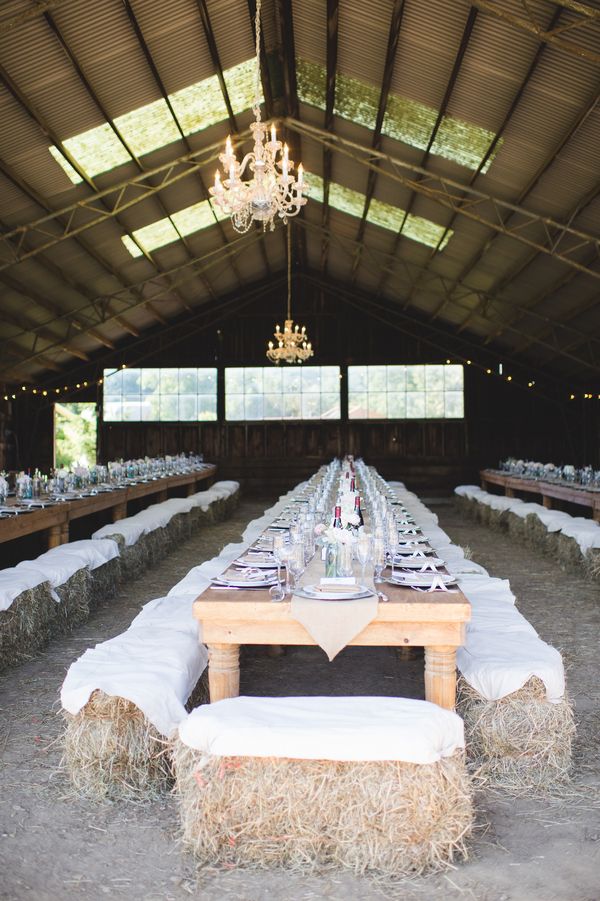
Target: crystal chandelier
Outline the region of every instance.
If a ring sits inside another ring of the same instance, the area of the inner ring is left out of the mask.
[[[275,346],[273,341],[269,341],[266,355],[269,360],[278,365],[281,361],[291,364],[301,364],[314,355],[311,343],[307,341],[306,329],[304,325],[300,330],[299,325],[294,326],[291,313],[291,230],[289,227],[287,235],[287,315],[283,332],[277,324],[274,334],[277,343]]]
[[[261,121],[260,106],[260,22],[261,0],[257,0],[255,22],[256,50],[254,111],[255,121],[251,126],[255,146],[239,163],[232,146],[231,137],[227,138],[225,152],[219,155],[225,177],[223,181],[217,169],[214,185],[208,188],[216,204],[225,214],[230,216],[234,229],[241,234],[247,232],[254,221],[262,222],[265,230],[268,224],[273,231],[275,216],[280,217],[286,225],[287,219],[296,216],[308,200],[302,194],[306,189],[302,164],[297,167],[297,178],[291,175],[295,163],[289,157],[288,147],[277,140],[275,126],[271,124],[269,140],[265,141],[267,134],[267,125]]]

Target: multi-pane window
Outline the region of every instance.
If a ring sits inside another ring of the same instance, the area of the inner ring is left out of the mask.
[[[340,369],[336,366],[311,366],[306,368],[252,367],[226,368],[225,373],[225,391],[226,419],[230,421],[253,420],[302,419],[340,419]]]
[[[464,417],[463,377],[463,365],[398,365],[348,366],[348,414],[350,419],[411,419],[432,418],[447,419]]]
[[[217,370],[212,368],[127,368],[117,371],[105,370],[103,385],[103,420],[108,421],[214,421],[217,417]]]

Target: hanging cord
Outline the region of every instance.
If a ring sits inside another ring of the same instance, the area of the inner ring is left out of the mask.
[[[291,320],[291,226],[288,222],[287,229],[287,279],[288,283],[287,288],[287,316],[288,320]]]
[[[256,0],[255,28],[256,46],[255,51],[256,55],[255,78],[255,87],[254,106],[253,111],[258,121],[261,122],[260,107],[260,56],[261,34],[261,6],[262,0]]]

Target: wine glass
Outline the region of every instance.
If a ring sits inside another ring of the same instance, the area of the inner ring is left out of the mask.
[[[285,597],[286,593],[284,588],[281,583],[281,566],[285,561],[285,547],[286,543],[284,534],[278,533],[273,536],[273,556],[277,564],[277,584],[270,589],[270,595],[273,601],[282,601]]]
[[[381,584],[383,581],[382,576],[382,572],[386,562],[386,548],[384,538],[377,537],[373,540],[372,549],[372,557],[374,569],[374,584]]]
[[[357,560],[361,567],[361,581],[364,582],[366,565],[369,560],[371,553],[371,535],[363,533],[359,535],[359,536],[355,544],[355,551]]]
[[[289,548],[289,554],[287,562],[287,572],[293,576],[293,589],[289,590],[290,595],[297,588],[299,579],[305,569],[305,564],[304,543],[292,543]],[[288,586],[286,584],[286,594],[288,590]]]

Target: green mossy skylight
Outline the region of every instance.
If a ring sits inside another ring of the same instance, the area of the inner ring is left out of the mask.
[[[402,232],[403,236],[436,249],[443,236],[439,250],[443,250],[453,233],[452,229],[447,231],[444,227],[421,217],[411,214],[406,215],[405,210],[372,198],[367,215],[367,222],[397,233],[404,222]],[[361,218],[364,210],[365,194],[332,182],[330,186],[329,205],[356,218]],[[309,199],[323,203],[323,181],[321,177],[311,173],[306,177],[309,188]]]
[[[495,137],[494,133],[452,116],[444,116],[430,152],[476,171]],[[394,93],[389,93],[382,130],[385,135],[423,150],[427,148],[438,114],[436,109]],[[337,72],[334,113],[343,118],[357,123],[369,129],[375,126],[381,88]],[[297,58],[297,79],[299,100],[324,110],[326,94],[326,72],[323,66]],[[501,138],[482,169],[485,174],[502,143]]]
[[[136,242],[145,250],[150,253],[156,249],[179,240],[180,236],[184,237],[193,233],[207,228],[216,223],[213,208],[219,221],[228,218],[218,207],[211,207],[210,201],[205,200],[183,209],[164,218],[132,232],[135,242],[128,234],[122,237],[123,243],[133,257],[139,257],[144,254]]]
[[[181,135],[165,100],[160,99],[116,118],[113,124],[136,157],[147,154],[179,139]],[[187,136],[227,119],[227,111],[217,74],[169,95],[170,102],[183,132]],[[132,160],[129,152],[107,122],[62,142],[64,147],[91,178]],[[255,59],[251,58],[225,71],[224,75],[233,111],[238,114],[252,107],[254,100],[254,73]],[[74,184],[83,180],[55,147],[49,147],[50,152]]]

